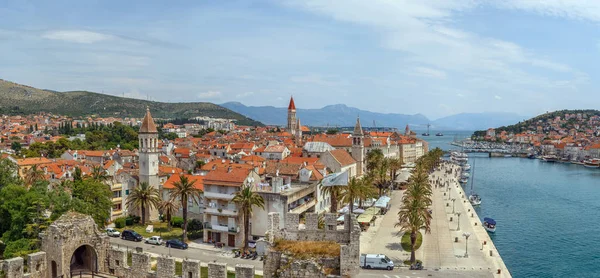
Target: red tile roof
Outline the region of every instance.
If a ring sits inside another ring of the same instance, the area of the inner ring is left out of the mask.
[[[290,102],[288,108],[288,110],[294,110],[296,109],[295,104],[293,98],[294,97],[291,97]]]
[[[204,178],[204,184],[210,184],[228,186],[234,186],[241,187],[250,173],[251,169],[233,168],[230,171],[226,170],[220,170],[210,171]]]
[[[340,149],[335,149],[337,150],[332,150],[328,152],[339,162],[342,167],[347,166],[356,162],[346,150]]]
[[[194,182],[194,187],[201,190],[204,190],[204,177],[202,176],[197,176],[186,174],[182,175],[186,177],[187,177],[190,183]],[[174,189],[175,187],[175,183],[180,181],[181,179],[181,175],[172,175],[165,183],[163,186],[164,189]]]

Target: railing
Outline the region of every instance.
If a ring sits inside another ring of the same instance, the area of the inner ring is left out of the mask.
[[[112,202],[118,203],[122,202],[122,197],[114,197],[113,199],[112,197]]]
[[[204,195],[205,199],[217,199],[228,200],[232,200],[234,196],[233,194],[220,193],[212,192],[204,192]]]
[[[289,210],[289,212],[296,213],[300,213],[304,212],[310,208],[311,207],[315,206],[316,202],[316,199],[313,199],[301,205],[295,207]]]
[[[210,224],[205,224],[205,229],[207,229],[224,232],[234,233],[238,233],[239,231],[239,227],[235,226],[220,225]]]
[[[237,211],[229,209],[215,208],[208,207],[205,209],[205,213],[216,215],[231,216],[236,216],[238,215]]]

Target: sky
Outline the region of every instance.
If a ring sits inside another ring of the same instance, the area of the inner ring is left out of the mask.
[[[600,1],[568,0],[480,0],[397,0],[161,1],[47,1],[3,0],[0,13],[0,78],[35,87],[59,91],[84,90],[116,95],[170,102],[188,102],[205,101],[216,103],[235,101],[254,106],[270,105],[284,108],[293,94],[297,108],[320,108],[326,105],[342,103],[357,108],[383,113],[422,114],[432,119],[465,112],[510,112],[530,116],[553,110],[599,108],[600,94],[596,94],[600,63]]]

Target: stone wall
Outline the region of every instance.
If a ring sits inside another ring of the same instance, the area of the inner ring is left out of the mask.
[[[126,251],[110,248],[109,238],[104,233],[99,231],[95,223],[91,217],[77,213],[69,212],[50,225],[48,229],[40,235],[42,242],[42,251],[28,255],[26,263],[21,257],[5,260],[0,260],[0,278],[39,278],[70,277],[71,259],[78,248],[85,245],[88,252],[85,259],[95,259],[94,270],[102,273],[114,275],[123,278],[172,278],[176,277],[201,278],[201,266],[200,261],[186,259],[182,263],[182,276],[176,276],[175,269],[176,263],[173,257],[158,257],[156,271],[151,271],[151,259],[149,253],[132,253],[132,265],[128,267]],[[208,263],[209,278],[227,278],[227,264]],[[236,278],[253,278],[255,271],[253,266],[241,265],[235,265]]]
[[[318,214],[312,213],[306,213],[305,229],[299,229],[299,221],[300,215],[293,213],[287,213],[285,217],[285,227],[280,226],[278,213],[270,213],[268,221],[268,240],[271,245],[278,239],[297,241],[332,241],[341,244],[340,256],[334,259],[302,260],[293,260],[280,252],[274,251],[268,251],[263,270],[265,278],[276,277],[325,277],[325,275],[330,273],[325,273],[325,269],[336,269],[332,272],[344,276],[352,276],[357,272],[359,267],[360,245],[360,227],[356,219],[352,218],[348,215],[345,215],[344,230],[337,230],[337,215],[333,214],[325,214],[324,219],[325,225],[324,229],[318,229]]]

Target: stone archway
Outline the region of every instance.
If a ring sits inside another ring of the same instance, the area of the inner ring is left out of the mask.
[[[88,272],[98,272],[98,259],[97,254],[94,248],[89,245],[82,245],[76,249],[73,253],[71,257],[70,264],[70,273],[77,273],[81,271]]]

